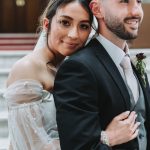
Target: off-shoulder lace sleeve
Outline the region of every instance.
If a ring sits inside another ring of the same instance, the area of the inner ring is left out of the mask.
[[[43,88],[39,83],[31,81],[19,81],[12,85],[8,88],[4,95],[8,103],[8,117],[9,133],[11,144],[11,149],[14,150],[60,150],[59,139],[56,122],[55,111],[55,107],[52,94],[48,92],[43,90]]]

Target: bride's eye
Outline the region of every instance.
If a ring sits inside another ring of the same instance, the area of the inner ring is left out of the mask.
[[[86,23],[82,23],[81,25],[80,23],[80,28],[83,30],[89,30],[90,28],[90,24]]]
[[[65,27],[69,27],[70,26],[70,22],[67,20],[64,19],[62,20],[57,21],[63,26]]]

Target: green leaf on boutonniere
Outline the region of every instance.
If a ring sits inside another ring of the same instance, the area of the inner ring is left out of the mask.
[[[136,66],[135,66],[143,81],[145,88],[146,86],[146,81],[145,76],[146,70],[145,72],[146,66],[146,65],[144,61],[143,60],[147,57],[143,54],[145,53],[138,53],[136,56],[137,61]]]

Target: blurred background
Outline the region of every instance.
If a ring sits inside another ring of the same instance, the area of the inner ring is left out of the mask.
[[[38,26],[38,20],[39,16],[43,10],[43,9],[46,5],[48,1],[49,0],[0,0],[0,33],[35,33]],[[148,42],[150,33],[150,27],[149,29],[150,23],[150,12],[149,14],[150,6],[150,0],[143,0],[143,4],[144,14],[145,12],[144,20],[140,29],[140,31],[139,38],[133,42],[133,47],[140,47],[145,48],[150,47],[150,42]]]
[[[35,33],[36,29],[38,25],[38,20],[39,16],[42,12],[46,5],[48,1],[49,0],[0,0],[0,33]]]
[[[38,22],[40,14],[42,13],[49,0],[0,0],[0,150],[6,150],[9,142],[8,137],[9,133],[8,132],[8,120],[7,122],[8,115],[7,111],[6,102],[3,97],[3,94],[6,89],[6,81],[10,70],[13,64],[19,59],[32,51],[34,47],[37,40],[37,36],[36,32],[39,22]],[[139,31],[139,35],[137,39],[133,41],[128,41],[130,45],[131,49],[131,56],[135,56],[138,52],[144,52],[147,57],[145,61],[147,65],[147,71],[150,82],[150,12],[149,14],[150,6],[150,0],[143,0],[144,19]]]

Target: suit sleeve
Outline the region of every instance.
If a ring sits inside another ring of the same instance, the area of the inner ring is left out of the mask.
[[[58,128],[60,138],[61,148],[63,150],[111,150],[111,148],[105,145],[100,142],[100,138],[101,130],[99,114],[98,99],[97,83],[94,75],[91,68],[87,67],[83,64],[76,61],[69,60],[62,64],[57,73],[54,86],[54,98],[56,106],[56,112]]]

